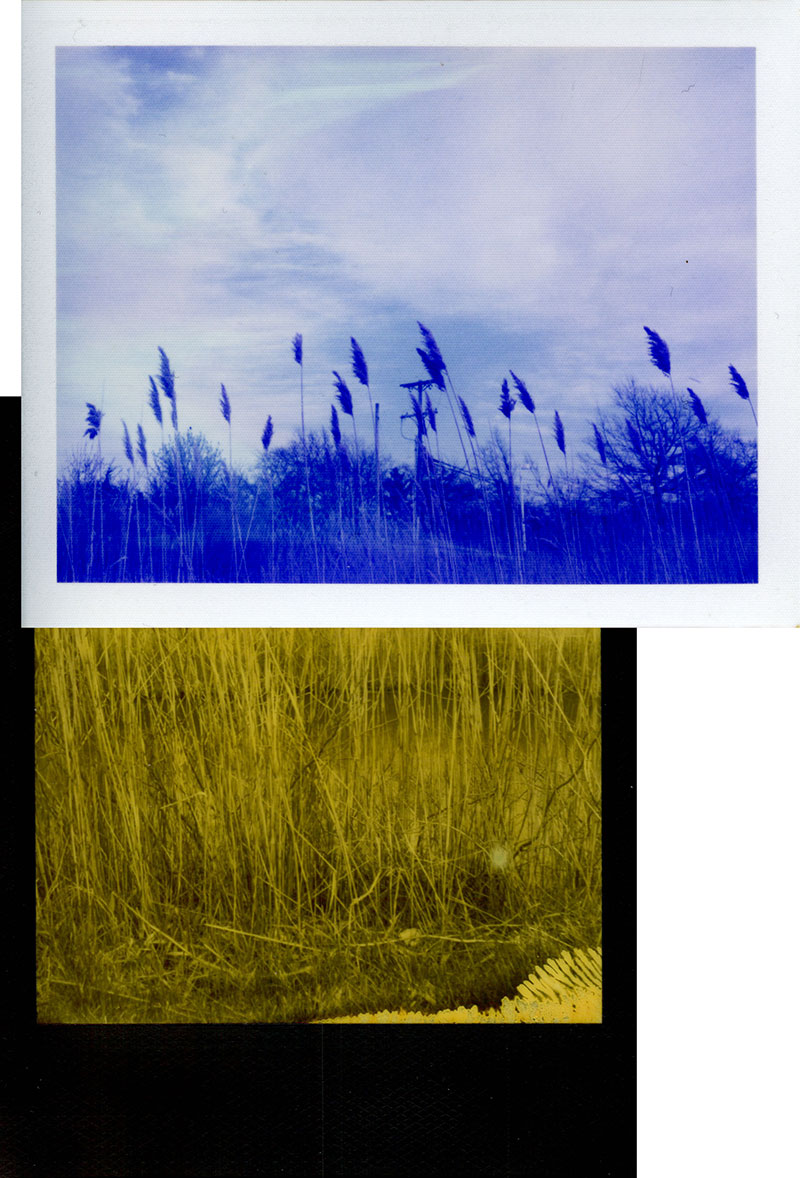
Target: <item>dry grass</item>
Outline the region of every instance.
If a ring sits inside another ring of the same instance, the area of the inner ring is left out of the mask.
[[[574,956],[566,950],[557,960],[551,959],[536,969],[529,979],[518,987],[519,997],[504,998],[498,1008],[480,1010],[476,1005],[426,1014],[415,1011],[392,1011],[316,1021],[330,1023],[553,1023],[598,1024],[602,1022],[602,952],[600,948],[586,952],[577,949]]]
[[[593,631],[481,630],[127,630],[37,631],[37,873],[40,1017],[62,1021],[274,1019],[293,1021],[422,1000],[428,1008],[499,1001],[532,966],[562,949],[596,944],[600,931],[599,632]]]

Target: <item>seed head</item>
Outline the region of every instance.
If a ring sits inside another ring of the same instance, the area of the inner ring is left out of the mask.
[[[338,373],[334,369],[333,374],[335,379],[334,384],[337,390],[337,396],[342,409],[346,415],[353,416],[353,405],[352,396],[347,386]]]
[[[161,426],[163,423],[162,413],[159,396],[158,389],[152,376],[149,377],[150,387],[149,402],[158,424]]]
[[[565,437],[563,424],[560,418],[558,411],[556,411],[554,417],[554,436],[558,446],[564,456],[566,456],[565,445]]]
[[[501,398],[499,408],[502,414],[509,420],[516,403],[516,400],[510,396],[508,381],[503,379],[501,391]]]
[[[669,349],[665,341],[654,331],[645,326],[644,329],[648,337],[648,345],[652,363],[661,371],[669,377],[671,369]]]
[[[148,468],[148,454],[145,435],[141,424],[137,425],[137,453],[144,467]]]
[[[436,418],[436,411],[432,404],[429,394],[426,391],[425,398],[425,414],[427,421],[429,427],[433,433],[437,433]]]
[[[224,384],[221,384],[220,406],[223,417],[228,424],[230,424],[231,418],[231,408],[230,403]]]
[[[341,433],[338,415],[335,405],[331,405],[331,432],[335,446],[338,450],[341,444]]]
[[[440,372],[447,372],[446,365],[433,335],[422,323],[418,321],[418,326],[422,335],[425,346],[432,361]]]
[[[88,428],[85,431],[84,436],[88,436],[92,440],[98,436],[100,432],[102,418],[104,413],[91,403],[86,403],[87,408],[86,423]]]
[[[510,370],[510,374],[519,394],[519,400],[530,413],[535,413],[535,405],[529,393],[525,384],[514,372]]]
[[[421,393],[419,397],[410,392],[411,403],[419,438],[423,437],[427,435],[427,431],[422,404]]]
[[[735,368],[729,364],[730,381],[735,391],[742,399],[749,400],[750,396],[747,386],[744,380]]]
[[[123,419],[123,446],[126,457],[132,467],[134,463],[134,455],[130,436],[127,425]]]
[[[367,364],[362,350],[356,340],[351,337],[352,368],[355,376],[363,386],[369,387],[369,381]]]
[[[445,386],[443,375],[443,369],[433,356],[421,348],[416,348],[417,352],[420,357],[432,383],[440,390],[444,392]]]
[[[602,464],[606,466],[607,462],[605,442],[596,424],[592,423],[594,434],[595,445]]]
[[[159,346],[158,350],[161,358],[160,373],[158,378],[158,382],[164,395],[171,403],[172,409],[171,416],[173,428],[177,431],[178,427],[176,396],[174,381],[175,379],[175,374],[170,368],[169,361],[167,356],[163,349]]]
[[[475,436],[475,430],[473,420],[470,411],[463,398],[459,396],[458,400],[466,430],[469,437],[474,438]]]
[[[707,425],[707,415],[702,402],[695,392],[690,388],[686,388],[689,395],[691,407],[699,421],[701,425]]]

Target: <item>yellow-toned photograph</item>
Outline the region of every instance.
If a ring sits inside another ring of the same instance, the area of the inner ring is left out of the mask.
[[[42,629],[36,632],[36,818],[38,1019],[40,1023],[600,1022],[602,983],[600,630],[548,629],[115,629]]]

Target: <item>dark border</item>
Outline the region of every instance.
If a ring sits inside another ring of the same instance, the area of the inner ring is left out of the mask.
[[[603,630],[602,653],[604,932],[604,1021],[602,1026],[230,1026],[82,1027],[36,1026],[29,973],[21,992],[12,1054],[9,1174],[180,1176],[319,1175],[540,1175],[622,1176],[635,1173],[635,630]],[[20,697],[32,699],[32,633],[21,634]],[[32,721],[21,729],[32,742]],[[30,961],[30,950],[12,958]]]

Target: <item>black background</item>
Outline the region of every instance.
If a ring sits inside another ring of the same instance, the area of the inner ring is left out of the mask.
[[[33,632],[19,629],[19,468],[13,457],[6,465],[0,540],[7,555],[3,591],[3,658],[8,688],[3,714],[6,812],[2,866],[5,909],[2,1098],[1,1175],[159,1176],[320,1175],[529,1175],[579,1178],[635,1174],[635,819],[636,699],[634,629],[602,631],[604,961],[602,1026],[469,1025],[185,1026],[37,1026],[35,1004],[33,804]],[[0,406],[5,437],[19,437],[19,401],[8,399]]]

